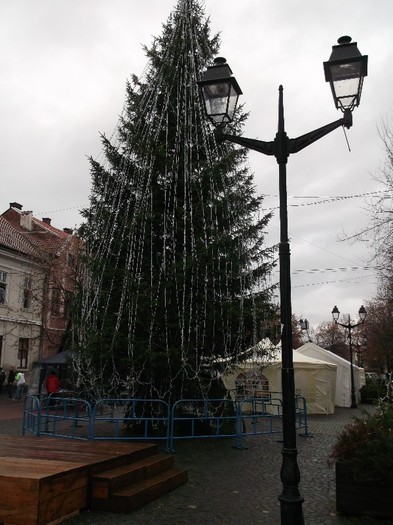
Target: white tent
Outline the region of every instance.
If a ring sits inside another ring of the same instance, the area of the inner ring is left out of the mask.
[[[303,355],[333,363],[337,366],[337,377],[335,391],[335,405],[341,407],[351,407],[351,367],[349,361],[311,342],[308,342],[296,350]],[[354,378],[355,394],[357,402],[360,402],[360,389],[365,383],[365,376],[364,369],[353,364]]]
[[[301,354],[294,350],[293,356],[295,383],[295,391],[306,399],[307,405],[307,413],[312,414],[329,414],[334,413],[336,376],[336,365],[319,359],[315,359]],[[278,393],[281,398],[282,384],[282,377],[281,350],[277,349],[276,357],[267,362],[266,360],[252,359],[239,363],[229,370],[223,373],[222,379],[227,389],[234,392],[239,384],[239,377],[249,381],[252,386],[247,388],[249,396],[265,395],[269,393]]]

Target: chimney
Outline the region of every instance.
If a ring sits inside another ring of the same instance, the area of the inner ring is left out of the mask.
[[[73,234],[73,229],[65,227],[64,229],[63,227],[63,231],[68,234],[71,235]]]
[[[20,226],[29,231],[33,231],[32,211],[25,211],[21,213],[20,220]]]
[[[44,217],[46,218],[42,218],[42,221],[46,224],[51,225],[51,218]]]
[[[20,204],[16,202],[11,202],[9,205],[10,208],[14,208],[20,210],[22,210],[23,206]]]

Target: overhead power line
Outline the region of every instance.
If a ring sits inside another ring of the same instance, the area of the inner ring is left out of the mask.
[[[373,277],[374,277],[374,274],[371,274],[367,275],[362,275],[350,278],[341,279],[325,281],[321,282],[311,283],[306,283],[297,285],[293,285],[292,288],[300,288],[316,286],[320,286],[330,284],[347,283],[352,281],[356,281],[360,279],[363,281],[368,278]]]
[[[379,269],[379,267],[365,266],[354,266],[350,267],[346,267],[326,268],[319,268],[303,269],[299,269],[293,270],[292,274],[310,273],[314,273],[337,272],[345,272],[363,270],[368,270],[375,271]]]
[[[350,195],[328,196],[290,196],[287,198],[298,199],[322,199],[314,202],[308,202],[297,204],[288,204],[288,207],[302,207],[320,205],[324,204],[328,204],[340,201],[345,200],[368,197],[375,198],[380,198],[384,193],[388,197],[390,197],[390,191],[386,190],[379,190],[381,191],[367,192],[359,194]],[[268,194],[270,195],[265,195],[265,197],[278,197],[278,195]],[[274,206],[276,207],[267,208],[267,210],[273,210],[278,209],[278,206]]]

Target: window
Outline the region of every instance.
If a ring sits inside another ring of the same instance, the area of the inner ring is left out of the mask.
[[[3,271],[0,271],[0,305],[5,304],[6,302],[6,298],[7,280],[7,273]]]
[[[31,306],[32,298],[32,280],[31,276],[26,276],[24,280],[23,299],[23,308],[28,310]]]
[[[270,397],[269,386],[269,382],[267,378],[257,370],[251,370],[246,372],[245,372],[238,375],[235,381],[236,389],[236,393],[238,398],[251,397],[251,398],[256,397],[257,398],[266,397]]]
[[[72,305],[73,301],[73,293],[69,291],[66,290],[64,293],[64,317],[69,318],[71,314]]]
[[[60,295],[61,297],[60,290],[57,288],[52,288],[51,299],[51,315],[54,316],[58,316],[60,312]]]
[[[2,362],[2,358],[3,342],[3,337],[4,336],[0,335],[0,363]]]
[[[74,268],[76,265],[76,259],[74,255],[72,254],[68,254],[67,260],[69,268]]]
[[[18,367],[24,369],[28,368],[28,357],[29,343],[29,339],[25,338],[21,338],[19,339],[18,350],[18,359],[19,363]]]

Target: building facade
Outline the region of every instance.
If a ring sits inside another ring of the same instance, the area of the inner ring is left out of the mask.
[[[0,364],[7,372],[12,366],[28,374],[35,361],[54,355],[65,348],[70,327],[70,311],[75,291],[77,266],[79,258],[80,240],[68,229],[61,230],[52,226],[50,218],[36,219],[30,211],[24,211],[19,203],[11,203],[9,208],[0,217]]]

